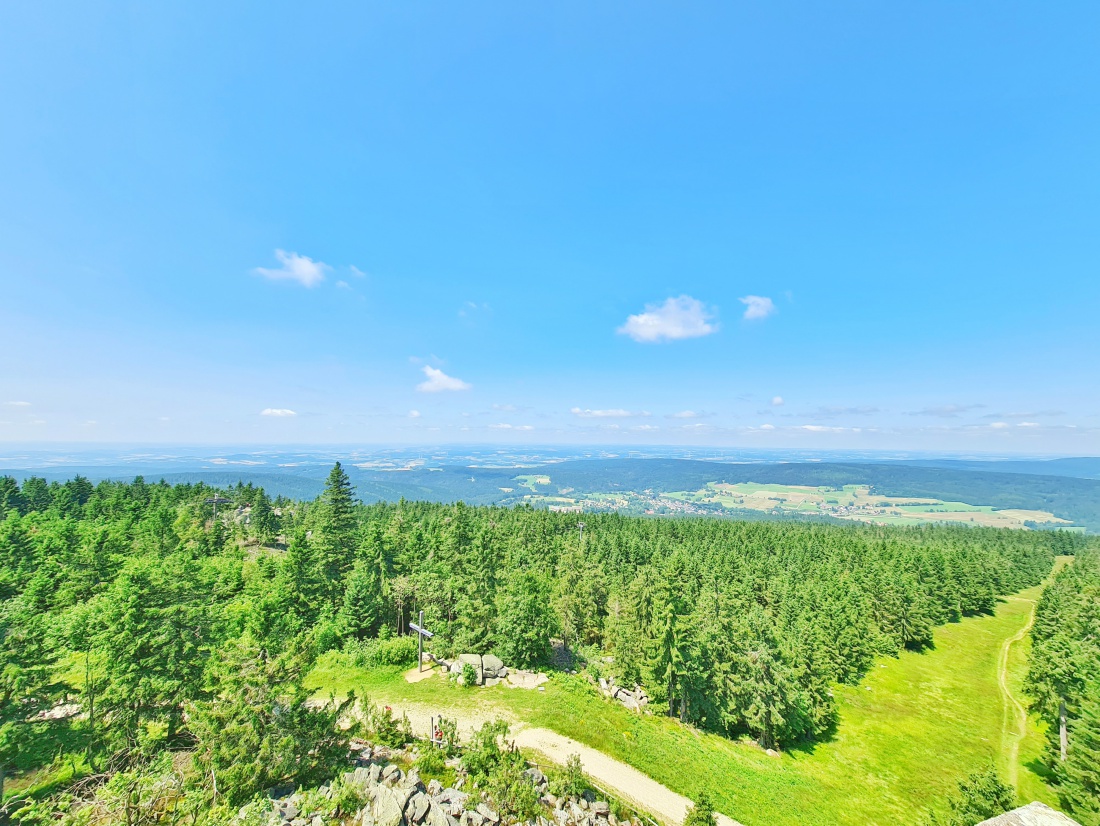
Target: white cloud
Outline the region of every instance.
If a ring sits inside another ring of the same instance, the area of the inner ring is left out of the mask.
[[[775,426],[771,424],[765,424],[761,425],[759,429],[762,430],[774,430]]]
[[[753,320],[764,319],[776,312],[776,308],[772,300],[767,297],[752,295],[739,298],[738,300],[747,306],[743,314],[743,318],[747,320]]]
[[[782,406],[784,403],[784,399],[780,396],[777,395],[772,398],[771,403],[772,406]]]
[[[256,274],[272,280],[289,280],[296,281],[306,287],[312,287],[324,280],[325,272],[332,270],[328,265],[296,253],[277,249],[275,254],[282,266],[277,269],[271,269],[259,267],[254,270]]]
[[[421,417],[421,413],[417,410],[413,409],[408,412],[407,417],[413,419]]]
[[[616,332],[627,335],[637,342],[651,343],[701,337],[717,332],[717,325],[710,323],[714,315],[701,302],[687,295],[669,298],[662,304],[647,304],[643,313],[629,316],[627,320]]]
[[[656,431],[660,429],[659,426],[650,424],[642,424],[640,425],[633,426],[629,429],[633,431],[643,432]]]
[[[499,430],[531,431],[535,428],[530,425],[514,425],[506,423],[500,423],[498,424],[489,425],[490,429]]]
[[[9,401],[4,403],[6,406],[19,407],[30,407],[32,403],[25,401]]]
[[[259,415],[270,417],[293,417],[298,414],[293,410],[282,408],[265,408]]]
[[[515,412],[517,409],[515,405],[509,404],[493,404],[492,407],[493,410],[504,412]]]
[[[336,288],[346,289],[350,289],[348,282],[342,280],[338,280],[335,284]]]
[[[667,418],[682,419],[691,419],[698,418],[699,414],[691,410],[686,410],[671,414]]]
[[[417,385],[417,391],[430,393],[452,391],[462,391],[471,389],[472,385],[455,377],[449,376],[441,370],[424,364],[422,371],[426,377],[425,381]]]
[[[1019,422],[1017,426],[1020,427],[1031,428],[1040,427],[1040,424],[1036,422],[1022,421],[1024,422]]]
[[[573,407],[570,411],[572,414],[581,418],[629,418],[649,415],[648,411],[634,412],[623,409],[582,409],[578,407]]]
[[[949,404],[938,406],[928,407],[910,413],[907,415],[929,416],[943,418],[956,418],[961,414],[974,410],[984,408],[984,404]]]
[[[349,268],[350,272],[355,276],[359,278],[363,278],[366,277],[366,273],[361,270],[357,267],[352,264]]]
[[[999,422],[992,422],[988,427],[995,429],[1004,429],[1010,427],[1009,423],[997,421]]]

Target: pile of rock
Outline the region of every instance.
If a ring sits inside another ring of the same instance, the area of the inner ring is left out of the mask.
[[[508,677],[510,670],[499,657],[491,654],[482,655],[474,654],[462,654],[452,661],[437,658],[436,662],[443,668],[463,679],[464,666],[468,664],[473,667],[477,675],[477,685],[495,685]]]
[[[599,686],[601,693],[620,702],[630,710],[639,712],[651,701],[643,686],[637,685],[633,690],[629,690],[615,684],[614,678],[601,678],[599,680]]]
[[[443,787],[439,780],[432,780],[425,786],[414,768],[405,774],[397,765],[373,763],[345,774],[344,781],[357,789],[367,804],[348,821],[355,826],[512,826],[484,802],[468,805],[477,798],[457,789]],[[531,768],[525,772],[539,793],[545,812],[524,826],[642,826],[638,819],[618,820],[607,801],[598,800],[590,793],[583,797],[559,798],[550,793],[548,780],[538,768]],[[332,812],[302,811],[303,795],[295,794],[274,802],[272,826],[328,826]]]

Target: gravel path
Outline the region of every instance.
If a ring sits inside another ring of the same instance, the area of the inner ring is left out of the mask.
[[[598,786],[642,811],[647,812],[662,823],[677,825],[683,822],[690,800],[670,790],[636,769],[579,742],[544,728],[531,728],[513,721],[509,736],[518,747],[535,752],[552,762],[563,765],[570,754],[579,754],[585,772]],[[394,709],[396,716],[405,713],[409,719],[415,734],[424,735],[430,730],[430,717],[440,711],[419,706],[406,705]],[[501,715],[489,715],[446,709],[442,712],[450,719],[456,719],[461,733],[467,734],[491,719],[499,719]],[[738,822],[722,814],[717,814],[718,826],[742,826]]]

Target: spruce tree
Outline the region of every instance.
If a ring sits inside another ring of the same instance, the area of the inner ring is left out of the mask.
[[[340,463],[336,462],[327,479],[325,488],[320,499],[319,538],[319,560],[327,594],[333,601],[338,595],[340,582],[351,567],[355,551],[355,535],[356,521],[354,507],[354,491],[349,478]]]
[[[1060,793],[1070,812],[1085,826],[1100,826],[1100,684],[1091,684],[1086,692],[1069,727],[1069,746],[1067,760],[1059,765],[1058,773],[1061,783]]]
[[[371,636],[377,631],[381,623],[383,606],[381,573],[376,562],[371,562],[361,559],[354,564],[348,578],[342,605],[336,619],[338,632],[342,637],[361,639]]]

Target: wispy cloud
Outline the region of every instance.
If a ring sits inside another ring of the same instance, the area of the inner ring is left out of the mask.
[[[491,312],[490,306],[485,302],[480,303],[472,301],[465,301],[458,311],[458,316],[462,318],[468,318],[476,314],[485,314]]]
[[[500,423],[489,425],[490,429],[499,430],[529,431],[534,430],[534,427],[530,425],[514,425],[507,423]]]
[[[3,403],[7,406],[16,407],[30,407],[32,403],[25,401],[10,401]]]
[[[617,333],[627,335],[635,341],[645,343],[653,343],[702,337],[716,332],[719,327],[711,322],[715,314],[706,308],[702,302],[687,295],[667,298],[663,304],[647,304],[644,312],[629,316],[624,324],[617,329]]]
[[[772,398],[771,403],[772,406],[781,406],[785,404],[783,397],[777,395]]]
[[[692,419],[699,418],[700,414],[691,410],[684,410],[679,412],[668,414],[665,418],[680,419]]]
[[[629,430],[640,432],[645,432],[656,431],[660,429],[660,427],[656,425],[648,424],[643,424],[639,425],[633,426]]]
[[[956,418],[961,415],[970,411],[984,408],[985,404],[949,404],[945,405],[926,407],[916,411],[911,411],[906,415],[921,416],[926,416],[944,418]]]
[[[284,408],[266,408],[261,411],[260,415],[270,417],[284,418],[297,416],[296,411]]]
[[[441,370],[428,365],[423,365],[422,370],[427,379],[416,386],[419,392],[431,393],[455,391],[463,391],[471,389],[472,385],[464,381],[446,374]]]
[[[819,418],[833,418],[843,416],[860,415],[858,416],[871,415],[880,412],[880,408],[868,406],[856,406],[852,407],[838,406],[822,406],[811,414]]]
[[[578,407],[572,407],[570,413],[581,418],[628,418],[651,415],[646,411],[634,412],[624,409],[582,409]]]
[[[993,429],[1005,429],[1011,427],[1007,422],[999,421],[994,422],[990,423],[989,427]]]
[[[324,280],[326,272],[331,270],[330,266],[324,263],[296,253],[278,249],[274,252],[282,267],[274,269],[258,267],[253,271],[258,275],[273,280],[288,280],[295,281],[306,287],[312,287]]]
[[[497,411],[504,412],[516,412],[517,408],[515,405],[509,404],[496,404],[492,404],[492,409]]]
[[[984,415],[983,418],[987,419],[1028,420],[1036,418],[1060,416],[1065,415],[1065,411],[1059,410],[1041,410],[1043,411],[1020,412],[994,413]]]
[[[411,419],[421,418],[421,412],[415,409],[413,409],[408,412],[407,417]]]
[[[743,314],[743,318],[747,320],[761,320],[768,317],[776,312],[776,308],[771,298],[753,295],[749,295],[738,299],[747,306]]]

